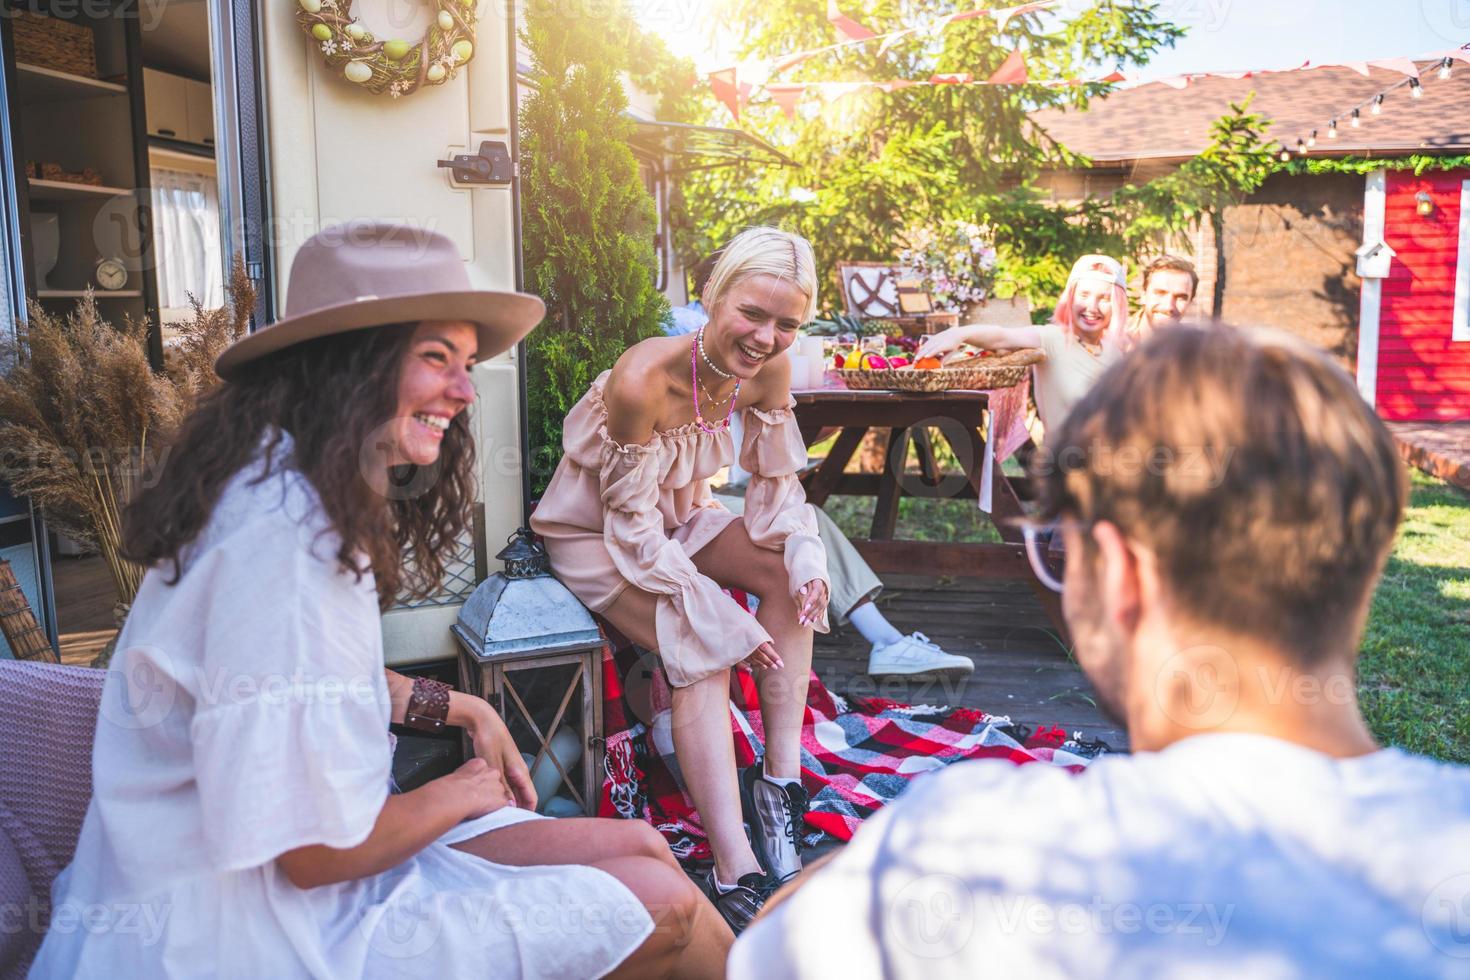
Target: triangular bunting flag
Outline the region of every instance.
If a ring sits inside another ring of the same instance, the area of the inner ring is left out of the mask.
[[[827,20],[847,39],[853,41],[867,40],[876,36],[875,32],[843,14],[837,5],[837,0],[828,0],[827,11]]]
[[[934,85],[953,84],[968,84],[973,81],[974,76],[970,73],[964,73],[956,72],[954,73],[936,73],[929,78],[929,83]]]
[[[795,118],[797,104],[806,90],[806,85],[802,83],[785,83],[781,84],[767,84],[766,89],[773,101],[778,105],[789,120]]]
[[[738,69],[733,67],[710,72],[708,76],[712,94],[728,108],[735,120],[739,120],[741,104],[747,99],[751,89],[751,85],[738,82]]]
[[[1025,84],[1028,79],[1028,74],[1024,56],[1021,50],[1017,48],[1011,52],[1002,64],[987,80],[987,84]]]
[[[1417,64],[1410,58],[1399,57],[1372,61],[1368,62],[1370,66],[1399,72],[1411,78],[1420,78]]]
[[[991,11],[996,21],[996,30],[999,34],[1004,31],[1010,19],[1045,8],[1051,4],[1047,2],[1036,2],[999,10]]]

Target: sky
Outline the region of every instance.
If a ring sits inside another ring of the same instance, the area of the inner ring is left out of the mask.
[[[1159,0],[1162,15],[1190,32],[1173,49],[1162,52],[1142,70],[1145,78],[1194,71],[1222,71],[1293,67],[1308,59],[1318,62],[1412,56],[1470,43],[1470,0]],[[732,48],[711,35],[707,13],[715,7],[713,0],[631,0],[640,22],[664,36],[676,53],[694,58],[699,68],[714,68],[727,59]],[[1094,0],[1063,0],[1062,9],[1082,9]],[[860,14],[860,0],[852,0],[844,12]],[[955,0],[955,10],[970,9],[972,0]],[[880,32],[900,25],[867,24]],[[996,7],[1020,0],[995,0]]]

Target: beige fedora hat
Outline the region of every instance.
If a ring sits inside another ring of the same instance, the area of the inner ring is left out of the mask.
[[[461,320],[478,324],[478,357],[483,360],[505,351],[526,335],[544,317],[544,304],[538,297],[520,292],[472,289],[463,259],[452,241],[440,233],[424,228],[368,221],[324,228],[301,246],[292,264],[284,318],[239,340],[220,354],[214,368],[226,381],[239,376],[244,366],[292,345],[330,335],[394,323],[428,320]]]

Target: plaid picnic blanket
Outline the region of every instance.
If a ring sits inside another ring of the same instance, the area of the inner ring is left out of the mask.
[[[813,672],[802,736],[802,778],[813,804],[806,818],[808,846],[827,836],[848,841],[865,818],[900,795],[914,777],[964,759],[1002,758],[1019,765],[1040,762],[1078,771],[1108,746],[1053,727],[1031,729],[975,709],[904,705],[887,699],[845,699],[829,691]],[[698,863],[710,860],[709,847],[698,815],[683,788],[669,730],[669,690],[654,655],[621,639],[610,628],[603,658],[606,753],[599,815],[646,820],[662,833],[681,862]],[[749,671],[731,672],[730,719],[738,767],[754,765],[762,755],[763,738],[756,687]],[[737,601],[750,605],[746,596],[732,592]]]

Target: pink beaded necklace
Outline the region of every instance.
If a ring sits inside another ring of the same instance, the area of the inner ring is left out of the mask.
[[[694,404],[695,420],[699,428],[707,434],[714,434],[728,427],[740,389],[740,381],[737,377],[735,386],[725,418],[714,426],[708,425],[703,417],[700,406],[699,391],[701,386],[697,374],[697,351],[698,343],[693,343],[691,347],[691,368],[692,396]]]

